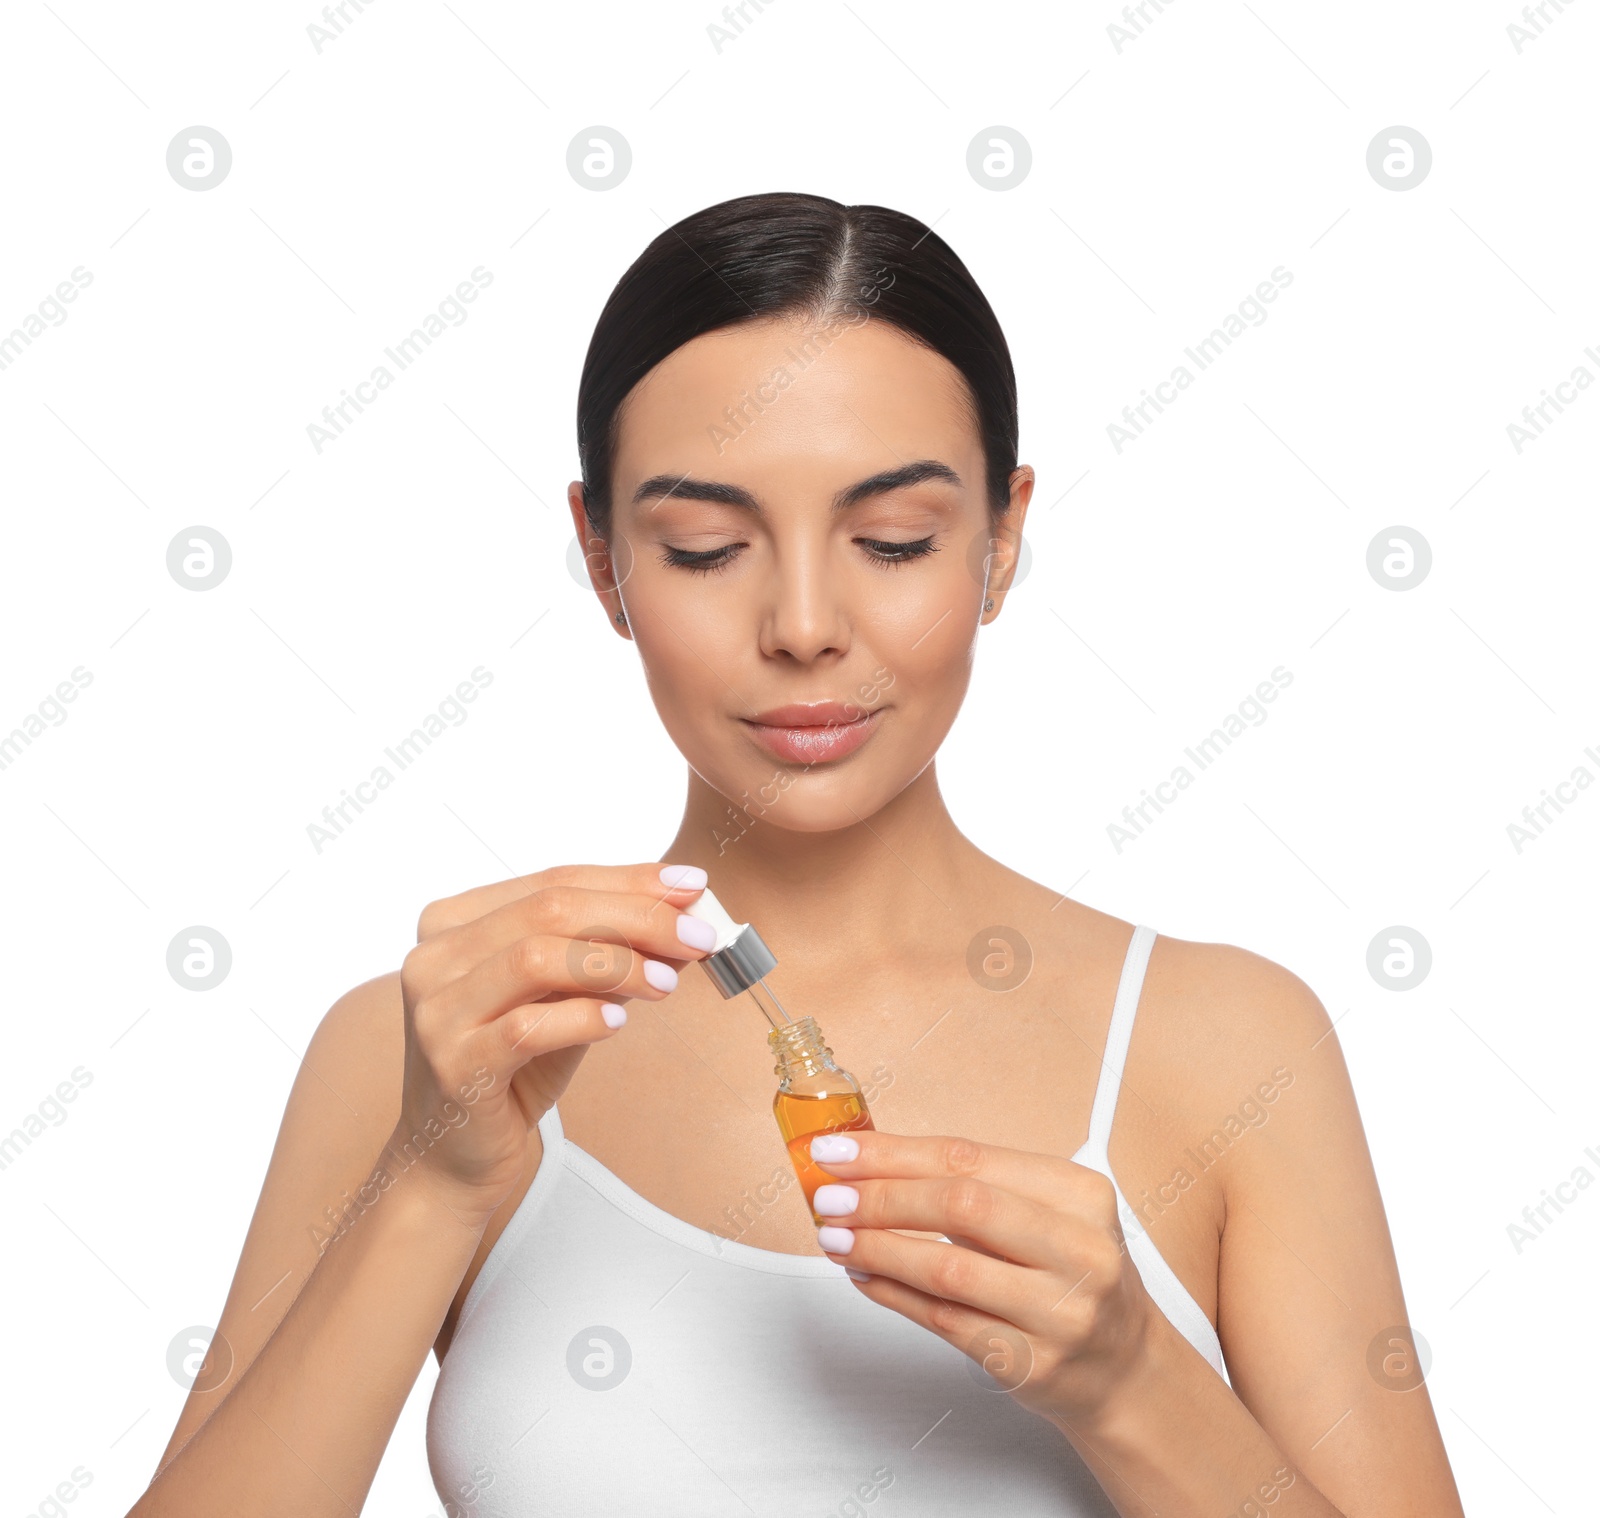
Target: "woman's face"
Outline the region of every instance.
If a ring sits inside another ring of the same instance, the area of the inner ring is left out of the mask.
[[[1015,472],[1010,514],[991,529],[983,451],[958,370],[884,321],[869,319],[818,327],[799,320],[751,322],[698,337],[671,354],[636,387],[622,409],[614,474],[610,560],[587,528],[577,483],[568,498],[608,615],[624,609],[660,717],[694,771],[737,807],[785,830],[822,831],[846,827],[878,811],[925,769],[948,731],[966,693],[986,591],[1000,607],[1032,488],[1031,469]],[[794,705],[822,707],[809,713],[782,712]]]

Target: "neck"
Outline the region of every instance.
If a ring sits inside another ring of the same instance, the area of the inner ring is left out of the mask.
[[[978,869],[992,862],[957,829],[939,791],[934,764],[930,763],[910,785],[877,811],[848,826],[823,832],[797,832],[782,827],[782,793],[762,814],[759,797],[742,812],[691,769],[684,818],[662,861],[705,867],[713,890],[737,920],[751,922],[797,969],[813,959],[819,966],[854,948],[881,960],[895,951],[916,953],[919,940],[938,942],[948,938],[950,913],[973,885]]]

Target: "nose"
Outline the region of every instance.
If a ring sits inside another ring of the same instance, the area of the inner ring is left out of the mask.
[[[776,547],[761,636],[762,651],[775,658],[786,654],[803,665],[831,655],[843,655],[849,647],[849,619],[838,578],[829,562],[826,539],[799,541],[797,535],[788,537]]]

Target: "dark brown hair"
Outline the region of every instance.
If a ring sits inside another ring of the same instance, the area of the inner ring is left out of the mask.
[[[577,405],[578,440],[586,511],[594,531],[609,539],[612,479],[619,409],[632,389],[653,367],[694,337],[741,323],[794,315],[822,321],[861,307],[947,359],[964,377],[986,460],[986,486],[992,513],[1003,514],[1009,506],[1009,480],[1016,466],[1018,431],[1015,377],[1006,341],[990,305],[961,260],[935,232],[912,216],[877,205],[847,206],[823,196],[778,192],[736,197],[694,213],[660,233],[620,278],[600,314],[583,365]]]

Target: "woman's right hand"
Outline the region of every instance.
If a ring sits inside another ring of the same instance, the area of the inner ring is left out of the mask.
[[[405,1044],[402,1108],[384,1164],[415,1168],[419,1152],[430,1181],[459,1214],[487,1218],[514,1189],[526,1164],[529,1132],[563,1093],[589,1045],[614,1035],[627,1019],[620,1004],[633,997],[659,1001],[675,987],[679,969],[707,952],[715,937],[711,926],[681,912],[704,889],[705,873],[694,867],[643,864],[623,866],[563,866],[468,891],[430,904],[419,918],[418,942],[401,967]]]

